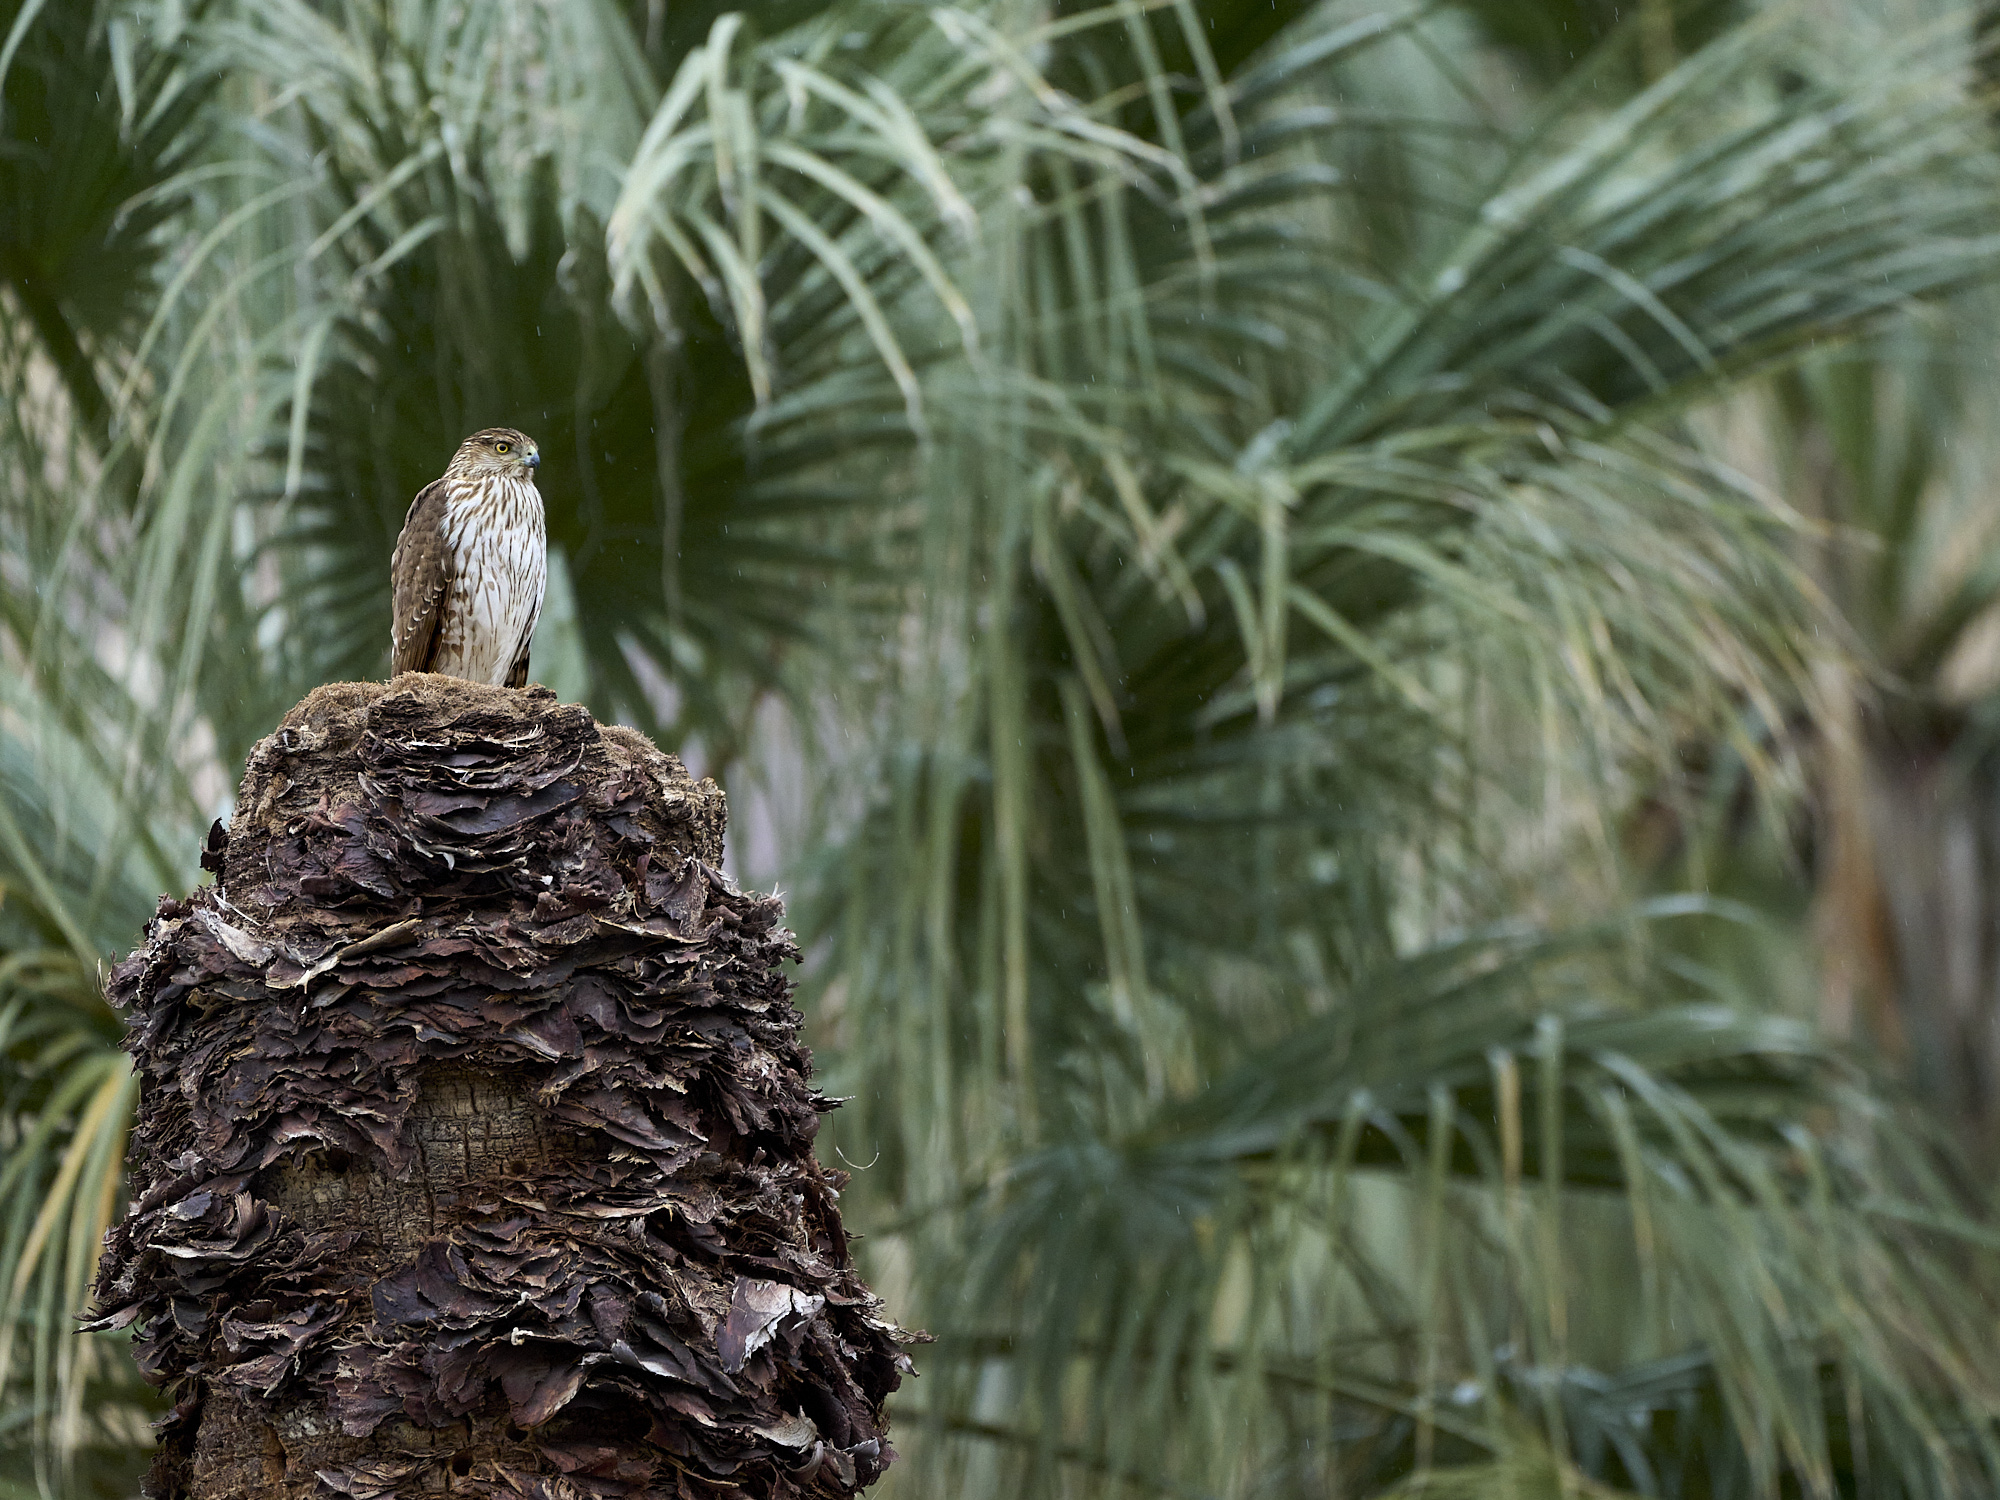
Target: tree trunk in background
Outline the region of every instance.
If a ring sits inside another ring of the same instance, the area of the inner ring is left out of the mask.
[[[780,963],[795,955],[777,899],[736,892],[718,875],[725,800],[643,739],[553,698],[412,673],[389,684],[339,684],[316,691],[252,752],[231,829],[203,859],[221,881],[161,907],[143,945],[111,978],[144,1087],[132,1148],[131,1213],[108,1237],[98,1286],[102,1326],[136,1325],[141,1367],[175,1394],[148,1490],[169,1497],[467,1496],[841,1496],[867,1485],[890,1459],[882,1403],[909,1364],[850,1260],[830,1174],[812,1156],[819,1097]]]
[[[1991,788],[1992,767],[1953,753],[1953,736],[1928,745],[1921,733],[1899,735],[1893,727],[1875,731],[1869,757],[1869,820],[1879,859],[1880,885],[1893,922],[1894,955],[1899,977],[1900,1023],[1910,1042],[1910,1073],[1921,1094],[1954,1124],[1974,1160],[1984,1159],[2000,1139],[2000,813]]]
[[[1861,686],[1852,665],[1829,658],[1816,664],[1814,673],[1819,727],[1818,852],[1814,928],[1821,955],[1820,1020],[1831,1034],[1844,1040],[1864,1040],[1900,1065],[1908,1059],[1907,1040],[1897,1006],[1900,993],[1893,919],[1883,881],[1884,871],[1873,815],[1873,768]]]
[[[1818,673],[1820,738],[1816,925],[1821,957],[1821,1019],[1830,1031],[1869,1049],[1902,1073],[1976,1161],[2000,1144],[2000,810],[1992,791],[1993,766],[1963,752],[1967,727],[1942,705],[1866,702],[1851,671],[1824,663]]]

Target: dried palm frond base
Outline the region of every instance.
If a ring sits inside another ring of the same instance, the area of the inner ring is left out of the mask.
[[[843,1496],[869,1484],[890,1460],[882,1403],[910,1364],[853,1267],[835,1203],[842,1179],[812,1156],[820,1097],[780,963],[796,956],[776,899],[735,891],[719,873],[724,796],[632,731],[606,727],[541,688],[520,692],[411,673],[390,683],[322,687],[252,751],[231,830],[209,840],[218,884],[161,904],[142,947],[112,973],[144,1089],[131,1151],[131,1212],[109,1235],[98,1281],[99,1326],[134,1325],[141,1368],[176,1393],[148,1488],[158,1496]]]

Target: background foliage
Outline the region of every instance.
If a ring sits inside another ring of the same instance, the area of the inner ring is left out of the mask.
[[[185,890],[248,746],[312,685],[386,669],[387,555],[408,500],[470,428],[508,421],[539,437],[554,551],[535,676],[681,751],[731,790],[738,874],[790,888],[810,1031],[837,1094],[824,1154],[854,1166],[848,1220],[897,1314],[938,1334],[898,1407],[897,1495],[1930,1495],[1985,1494],[2000,1477],[1992,1190],[1976,1167],[2000,1113],[1993,760],[2000,689],[2000,571],[1986,427],[1999,199],[1986,16],[1917,1],[1171,0],[720,5],[608,0],[0,0],[0,1490],[129,1494],[153,1407],[116,1338],[69,1332],[117,1193],[131,1085],[97,981],[163,891]]]

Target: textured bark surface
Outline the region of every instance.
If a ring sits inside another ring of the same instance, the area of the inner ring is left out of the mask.
[[[909,1363],[850,1260],[830,1174],[811,1155],[820,1111],[781,962],[795,955],[776,899],[737,892],[719,875],[724,798],[645,740],[536,689],[520,692],[412,673],[390,683],[321,688],[252,752],[233,823],[203,858],[221,879],[183,901],[163,900],[142,947],[112,973],[143,1087],[131,1158],[132,1211],[109,1236],[99,1278],[100,1327],[134,1325],[141,1367],[175,1394],[148,1490],[158,1496],[839,1496],[870,1483],[890,1459],[881,1404]]]

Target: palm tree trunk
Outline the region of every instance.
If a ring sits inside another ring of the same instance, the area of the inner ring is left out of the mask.
[[[882,1404],[909,1363],[852,1264],[835,1202],[841,1179],[813,1159],[819,1097],[780,963],[796,956],[776,899],[737,892],[719,875],[724,796],[630,730],[603,727],[542,689],[514,692],[412,673],[389,685],[341,684],[317,690],[252,752],[231,829],[204,856],[219,883],[161,905],[143,946],[111,976],[144,1089],[132,1146],[132,1210],[108,1238],[99,1278],[100,1326],[134,1325],[141,1368],[175,1393],[148,1490],[158,1496],[839,1496],[868,1485],[891,1459]]]
[[[1913,712],[1900,723],[1883,723],[1872,732],[1867,770],[1871,832],[1880,853],[1878,878],[1891,919],[1901,1027],[1910,1036],[1910,1079],[1931,1108],[1954,1127],[1971,1160],[1987,1159],[2000,1139],[2000,811],[1990,790],[1991,768],[1959,749],[1970,734],[1960,725],[1945,733]]]

